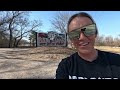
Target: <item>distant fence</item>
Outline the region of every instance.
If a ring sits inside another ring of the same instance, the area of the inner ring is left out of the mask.
[[[41,33],[43,32],[39,33],[41,32],[38,33],[37,31],[36,36],[36,45],[37,47],[42,46],[67,46],[67,35],[66,34],[58,33],[51,31],[47,33]]]

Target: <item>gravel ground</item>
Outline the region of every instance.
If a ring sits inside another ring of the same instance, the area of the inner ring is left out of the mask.
[[[75,52],[71,49],[59,47],[39,47],[35,48],[0,48],[0,79],[54,79],[55,75],[55,72],[59,62],[64,58],[70,55]]]

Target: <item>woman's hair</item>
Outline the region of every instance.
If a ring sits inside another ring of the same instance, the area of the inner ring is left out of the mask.
[[[87,13],[83,12],[79,12],[81,13],[77,13],[71,16],[68,21],[67,28],[67,32],[69,32],[69,25],[74,18],[77,17],[86,17],[90,19],[94,24],[95,22],[91,16]],[[98,30],[96,25],[96,36],[98,34]]]

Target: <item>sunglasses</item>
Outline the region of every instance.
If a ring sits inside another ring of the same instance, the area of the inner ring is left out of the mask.
[[[96,28],[97,30],[96,25],[97,24],[92,24],[85,26],[81,28],[76,29],[70,32],[68,32],[68,37],[69,35],[70,40],[79,39],[81,31],[86,37],[87,37],[91,36],[95,34],[96,34]]]

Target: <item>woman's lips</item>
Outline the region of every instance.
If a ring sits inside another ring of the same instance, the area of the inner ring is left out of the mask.
[[[88,42],[81,42],[80,41],[79,46],[86,46],[90,43]]]

